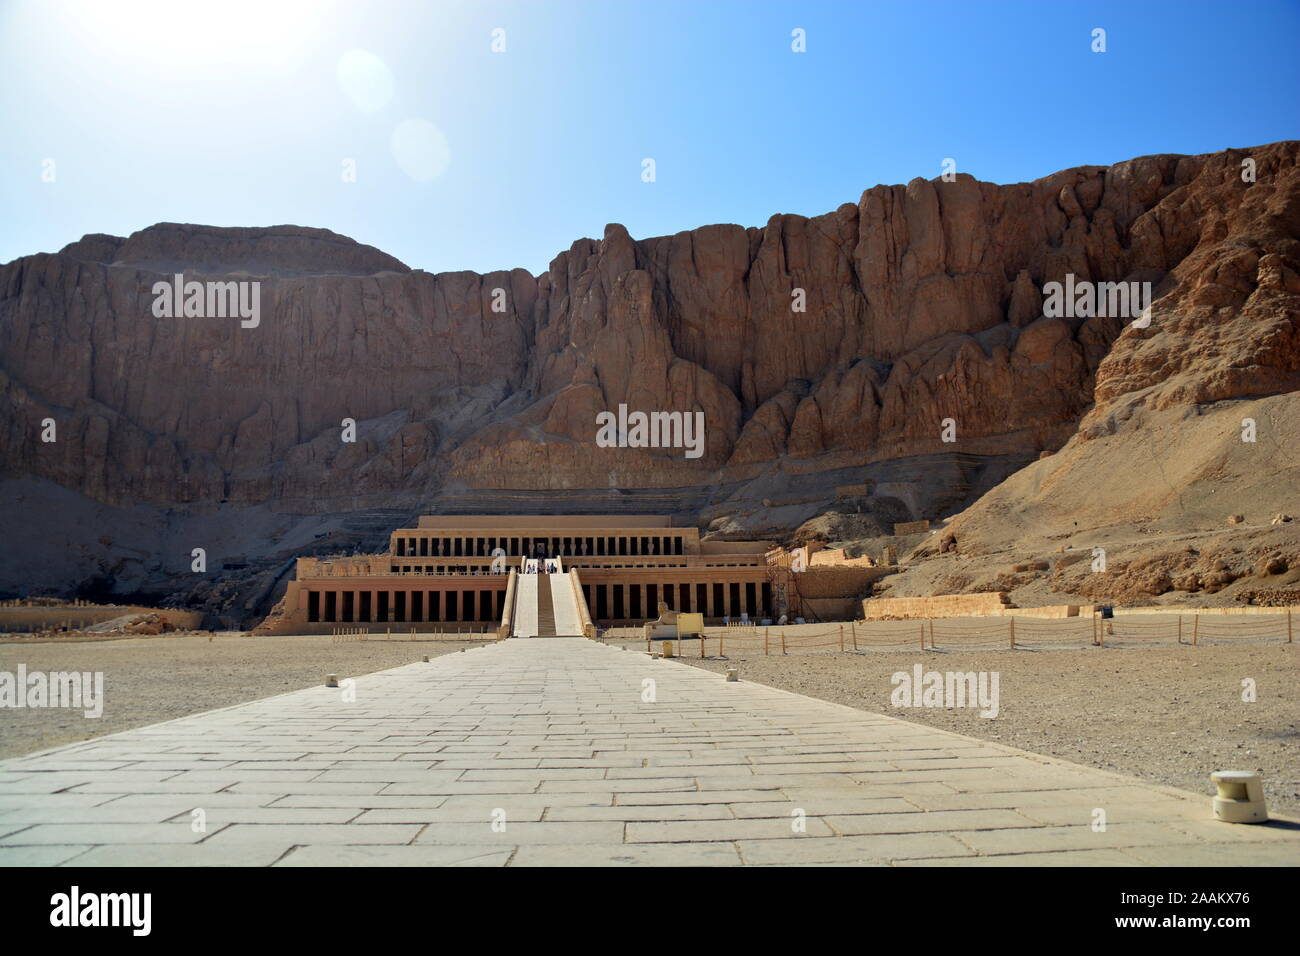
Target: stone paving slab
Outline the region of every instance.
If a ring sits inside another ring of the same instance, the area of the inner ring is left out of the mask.
[[[578,638],[516,639],[356,678],[354,701],[339,688],[312,688],[0,762],[0,866],[379,865],[415,866],[712,865],[1156,866],[1300,864],[1300,822],[1279,820],[1264,826],[1233,826],[1210,819],[1210,793],[1192,794],[744,681]],[[1106,830],[1092,829],[1097,808],[1106,810]]]

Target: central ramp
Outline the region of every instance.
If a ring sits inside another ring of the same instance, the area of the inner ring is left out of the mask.
[[[512,637],[582,637],[584,616],[579,606],[580,597],[574,572],[563,571],[560,558],[546,559],[525,559],[516,581],[516,590],[510,632]]]
[[[525,574],[518,577],[511,636],[520,638],[543,637],[581,637],[583,632],[574,584],[570,577],[571,572],[546,574]]]
[[[536,611],[537,626],[535,637],[557,637],[554,612],[552,592],[550,584],[550,575],[539,577],[537,584]]]

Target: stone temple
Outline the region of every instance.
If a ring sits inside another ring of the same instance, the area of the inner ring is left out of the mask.
[[[417,527],[393,530],[387,554],[323,559],[301,557],[283,600],[258,630],[263,633],[294,634],[328,633],[344,624],[365,624],[398,630],[443,629],[459,623],[478,623],[501,636],[593,635],[595,627],[646,621],[657,617],[660,601],[674,611],[702,613],[708,625],[741,620],[760,622],[803,611],[788,552],[767,541],[702,541],[696,527],[674,527],[666,516],[425,516],[419,517]]]

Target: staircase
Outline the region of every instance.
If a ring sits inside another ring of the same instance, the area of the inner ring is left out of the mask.
[[[583,612],[585,608],[573,572],[562,572],[559,559],[550,559],[548,563],[554,569],[548,574],[525,573],[514,576],[516,587],[509,626],[510,634],[515,638],[546,637],[580,637],[584,635]],[[536,561],[525,561],[522,566],[526,572],[536,567]]]
[[[537,598],[536,637],[557,637],[552,589],[549,575],[543,575],[538,578]]]

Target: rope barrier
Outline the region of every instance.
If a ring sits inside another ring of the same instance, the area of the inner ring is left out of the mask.
[[[1202,639],[1217,641],[1290,641],[1292,636],[1290,612],[1244,619],[1227,616],[1203,620],[1199,614],[1179,615],[1158,621],[1135,621],[1122,618],[1081,617],[1058,619],[1011,616],[983,621],[936,619],[848,622],[806,633],[794,633],[795,626],[760,627],[739,622],[707,630],[699,642],[701,658],[715,650],[709,642],[717,641],[717,656],[725,657],[727,652],[768,656],[833,648],[842,652],[901,647],[954,650],[996,647],[1009,648],[1076,644],[1082,648],[1110,643],[1147,645],[1161,643],[1198,645]],[[642,630],[632,626],[603,629],[604,640],[641,640]]]

